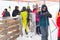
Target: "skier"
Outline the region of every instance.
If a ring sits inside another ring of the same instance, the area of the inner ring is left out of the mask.
[[[13,11],[12,16],[15,17],[18,15],[19,15],[20,11],[19,12],[19,7],[17,6],[15,6],[15,9]]]
[[[39,18],[40,10],[39,12],[40,8],[39,10],[37,3],[36,5],[36,8],[33,9],[33,12],[36,16],[36,32],[38,35],[41,34],[40,28],[39,25]]]
[[[58,29],[58,40],[60,40],[60,11],[59,9],[58,16],[56,22]]]
[[[23,34],[25,32],[27,35],[28,33],[28,28],[27,19],[28,13],[26,9],[26,7],[23,7],[20,14],[22,16],[22,20],[23,32],[24,30]]]
[[[10,14],[7,9],[4,9],[3,14],[2,12],[2,17],[10,17]]]
[[[40,16],[40,28],[42,36],[42,39],[40,40],[48,40],[48,30],[49,22],[49,18],[53,17],[52,16],[49,12],[46,5],[44,5],[46,4],[42,5],[41,12],[39,18]]]
[[[27,16],[28,27],[30,23],[29,24],[30,18],[30,13],[32,12],[30,8],[30,6],[27,6],[28,18]]]

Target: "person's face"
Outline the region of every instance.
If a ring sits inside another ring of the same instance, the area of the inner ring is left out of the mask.
[[[43,11],[46,11],[46,7],[45,8],[44,6]]]
[[[42,9],[39,7],[38,10],[39,11]]]
[[[19,10],[19,7],[16,9]]]
[[[60,17],[60,13],[59,11],[59,15]]]
[[[6,12],[6,10],[3,11]]]

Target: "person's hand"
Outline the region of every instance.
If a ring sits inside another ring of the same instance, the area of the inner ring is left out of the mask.
[[[43,12],[43,15],[47,15],[46,11],[44,14]]]
[[[47,12],[45,12],[45,14],[46,16],[51,15]]]

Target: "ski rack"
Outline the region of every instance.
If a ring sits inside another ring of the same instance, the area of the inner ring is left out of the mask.
[[[22,24],[21,19],[21,17],[20,16],[18,17],[0,17],[1,21],[0,19],[0,40],[16,40],[17,37],[19,37],[19,35],[22,35],[22,27],[21,22]]]

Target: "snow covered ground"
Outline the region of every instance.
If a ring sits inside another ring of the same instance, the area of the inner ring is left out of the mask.
[[[52,37],[52,40],[57,40],[57,32],[58,34],[57,28],[53,33],[52,30],[54,30],[56,27],[52,22],[51,20],[52,18],[55,23],[56,23],[55,19],[56,21],[56,14],[57,14],[59,9],[59,5],[58,2],[46,2],[46,4],[48,7],[49,12],[52,14],[52,17],[50,20],[49,33],[49,40],[51,40]],[[11,6],[11,10],[9,11],[12,15],[12,11],[13,11],[15,6],[18,5],[20,8],[19,7],[20,11],[23,6],[27,6],[28,4],[29,3],[23,2],[24,3],[19,2],[21,3],[9,1],[0,1],[0,16],[1,18],[1,14],[4,9],[6,8],[10,9],[7,7]],[[19,40],[41,40],[41,35],[34,35],[34,34],[33,32],[33,37],[32,38],[28,37],[28,38],[25,36],[21,37],[21,36],[16,39]],[[30,3],[29,5],[31,6],[31,9],[34,9],[32,8],[34,3]],[[31,35],[30,33],[29,36]],[[41,6],[41,5],[40,4],[40,6]]]

